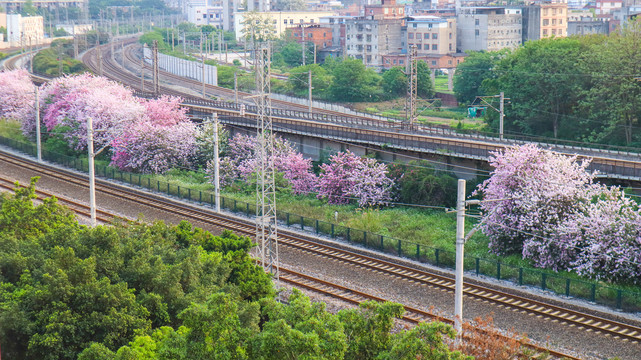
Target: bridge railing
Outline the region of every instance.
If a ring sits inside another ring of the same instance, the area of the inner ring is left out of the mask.
[[[560,152],[573,153],[585,156],[608,156],[616,159],[637,161],[641,161],[641,149],[637,148],[603,144],[589,144],[567,140],[507,133],[503,135],[504,140],[500,140],[497,133],[473,131],[459,131],[448,127],[420,125],[415,125],[414,129],[407,129],[402,121],[390,118],[385,122],[373,118],[369,118],[305,112],[296,110],[272,109],[272,116],[286,118],[308,120],[318,122],[325,122],[348,126],[369,128],[375,130],[382,130],[415,135],[435,135],[457,139],[465,138],[484,141],[495,144],[508,145],[513,144],[536,143],[543,147]],[[214,108],[239,110],[238,105],[230,102],[207,100],[188,97],[184,99],[183,105],[195,105],[203,107],[211,107],[213,112]],[[245,111],[250,114],[257,114],[257,108],[253,105],[246,105]]]

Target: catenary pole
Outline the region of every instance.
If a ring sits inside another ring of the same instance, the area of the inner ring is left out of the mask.
[[[462,329],[463,314],[463,268],[465,233],[464,235],[465,223],[465,197],[466,181],[462,179],[458,179],[457,204],[456,210],[457,216],[456,241],[456,249],[455,292],[455,329],[459,335]]]
[[[36,132],[37,154],[37,158],[38,162],[42,162],[42,158],[41,137],[40,116],[39,107],[39,87],[35,85],[35,106],[36,128]]]
[[[96,224],[96,211],[95,188],[94,159],[95,153],[94,155],[93,129],[92,118],[88,116],[87,124],[88,140],[87,138],[88,154],[88,161],[89,181],[90,203],[90,217],[91,221],[90,224],[93,228]]]
[[[312,113],[312,88],[313,90],[312,83],[312,73],[310,69],[308,72],[308,95],[309,99],[308,112],[311,113]]]
[[[214,146],[213,150],[214,154],[214,176],[215,198],[215,207],[217,212],[220,212],[220,188],[219,165],[219,138],[218,129],[219,125],[217,113],[213,113],[214,137]]]

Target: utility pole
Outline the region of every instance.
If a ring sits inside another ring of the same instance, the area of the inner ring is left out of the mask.
[[[500,117],[499,128],[499,132],[500,140],[503,140],[504,128],[504,100],[505,100],[504,96],[504,92],[500,92],[500,108],[499,113]]]
[[[462,331],[463,315],[463,288],[464,284],[463,280],[464,264],[464,247],[466,240],[476,231],[475,227],[466,237],[465,232],[465,212],[466,206],[479,204],[481,200],[465,200],[466,188],[466,181],[462,179],[458,179],[457,204],[456,208],[457,218],[456,241],[455,295],[455,329],[459,337]]]
[[[144,64],[144,57],[145,57],[144,53],[144,49],[143,48],[143,53],[141,59],[141,90],[144,94],[145,88],[145,81]]]
[[[504,104],[506,100],[510,100],[510,98],[506,98],[503,91],[498,95],[486,96],[477,96],[473,103],[474,104],[478,99],[486,105],[486,106],[491,108],[499,113],[499,137],[502,141],[504,137]],[[495,107],[489,102],[486,100],[490,98],[499,98],[499,110]]]
[[[463,314],[462,316],[463,306],[462,298],[463,296],[463,267],[465,235],[465,201],[466,181],[462,179],[458,179],[457,206],[456,210],[457,216],[456,241],[456,254],[455,285],[455,329],[459,335],[462,329]]]
[[[171,33],[172,43],[172,53],[175,50],[174,45],[174,31],[173,28]]]
[[[407,63],[407,68],[406,72],[408,80],[407,96],[406,101],[406,121],[410,129],[413,128],[417,118],[417,49],[415,45],[411,45],[409,52],[409,57]]]
[[[312,111],[312,88],[313,90],[312,83],[312,73],[310,69],[308,72],[308,90],[309,102],[308,111],[311,115]]]
[[[37,158],[38,162],[42,162],[41,139],[40,115],[39,108],[39,87],[35,85],[35,106],[36,128],[36,132],[37,154]]]
[[[158,96],[160,91],[159,80],[158,54],[158,44],[157,40],[153,40],[152,44],[153,64],[153,84],[154,88],[153,92],[155,96]]]
[[[205,57],[203,51],[203,35],[201,30],[200,43],[200,49],[202,64],[202,95],[203,99],[206,99],[205,78],[206,71],[205,64]]]
[[[234,89],[235,99],[235,103],[238,103],[238,88],[237,75],[237,71],[235,71],[234,74]]]
[[[214,176],[215,198],[215,207],[217,212],[220,212],[220,193],[219,170],[219,140],[218,127],[219,125],[217,113],[215,113],[211,116],[213,117],[214,135],[214,146],[213,150],[214,154]]]
[[[306,64],[306,54],[305,43],[305,24],[301,24],[302,32],[302,65],[305,66]]]
[[[94,136],[93,129],[92,118],[88,116],[87,123],[87,129],[88,163],[89,181],[90,203],[90,217],[91,221],[90,223],[91,227],[95,227],[96,223],[96,211],[95,188],[94,159],[95,156],[94,151],[93,134]]]
[[[272,274],[277,282],[279,278],[278,263],[278,246],[275,189],[275,172],[273,155],[274,147],[271,111],[270,63],[271,53],[269,44],[262,43],[255,51],[255,65],[257,93],[255,97],[258,112],[257,161],[257,191],[256,214],[256,240],[258,244],[258,254],[262,265],[266,271]]]
[[[99,41],[99,35],[97,34],[96,40],[96,44],[98,60],[98,70],[99,76],[103,76],[103,65],[102,52],[101,47]]]

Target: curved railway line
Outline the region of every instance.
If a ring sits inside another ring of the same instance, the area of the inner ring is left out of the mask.
[[[273,99],[272,103],[276,108],[271,112],[275,131],[301,135],[312,135],[321,138],[364,145],[378,144],[385,147],[419,153],[421,152],[487,161],[491,153],[503,149],[507,146],[532,142],[507,139],[503,141],[499,139],[476,134],[467,135],[436,127],[418,126],[412,131],[404,129],[402,121],[386,121],[315,108],[313,114],[306,112],[308,107]],[[540,143],[540,145],[562,154],[593,158],[589,169],[596,170],[608,177],[636,180],[641,180],[641,155],[635,152],[619,151],[580,147],[558,144]],[[161,93],[184,97],[183,105],[204,116],[216,112],[223,123],[245,127],[256,127],[256,114],[251,105],[247,106],[243,113],[238,104],[221,101],[206,100],[183,92],[171,87],[161,85]],[[103,68],[112,78],[136,89],[140,89],[140,78],[111,61],[111,56],[105,55]],[[203,85],[199,82],[162,71],[162,78],[170,78],[172,82],[196,89]],[[228,97],[233,97],[233,90],[207,84],[207,94]],[[124,47],[124,57],[127,62],[139,67],[139,59],[132,54],[136,51],[131,44]],[[83,62],[95,70],[97,66],[93,49],[84,54]],[[247,92],[242,96],[251,96]]]
[[[534,316],[543,317],[568,326],[580,328],[626,342],[632,341],[641,343],[641,327],[523,297],[489,287],[467,282],[464,287],[465,296],[489,302]],[[454,290],[454,278],[394,261],[385,260],[320,241],[312,236],[303,235],[281,228],[279,232],[279,245],[338,262],[346,266],[356,267],[387,276],[450,292]],[[230,229],[244,235],[251,236],[255,235],[255,224],[249,220],[218,213],[160,196],[99,180],[97,184],[97,191],[120,199],[137,203],[161,211],[177,215],[190,221],[202,222],[218,228]],[[301,274],[294,274],[283,268],[286,274],[284,278],[298,286],[354,303],[368,299],[383,300],[378,298]],[[45,165],[7,153],[0,153],[0,161],[9,163],[79,187],[86,188],[86,178],[76,173]],[[406,317],[407,321],[418,322],[427,319],[437,319],[451,324],[451,320],[440,317],[430,313],[408,307]],[[549,351],[553,356],[575,359],[575,357],[541,347],[529,342],[527,346],[540,351]],[[73,207],[84,214],[88,211],[80,205]],[[102,216],[105,222],[112,216],[103,212]],[[39,192],[45,196],[52,195]]]

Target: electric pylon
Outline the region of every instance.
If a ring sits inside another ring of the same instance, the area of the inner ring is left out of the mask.
[[[155,96],[159,96],[160,90],[159,79],[159,75],[158,52],[158,42],[157,40],[153,40],[152,45],[153,67],[153,83],[154,89],[153,91]],[[123,51],[123,55],[124,57],[124,53]]]
[[[270,92],[271,94],[270,79],[270,66],[271,50],[269,44],[261,43],[255,48],[255,65],[257,93],[255,97],[258,112],[257,127],[258,131],[257,138],[257,191],[256,214],[256,241],[258,245],[258,255],[264,269],[273,275],[275,279],[279,280],[278,263],[278,250],[275,187],[275,175],[273,154],[274,148],[274,141],[272,125]]]
[[[411,45],[409,51],[409,58],[407,62],[407,68],[406,72],[408,80],[407,96],[406,103],[406,121],[408,124],[410,129],[414,127],[415,122],[417,118],[417,49],[415,45]]]

